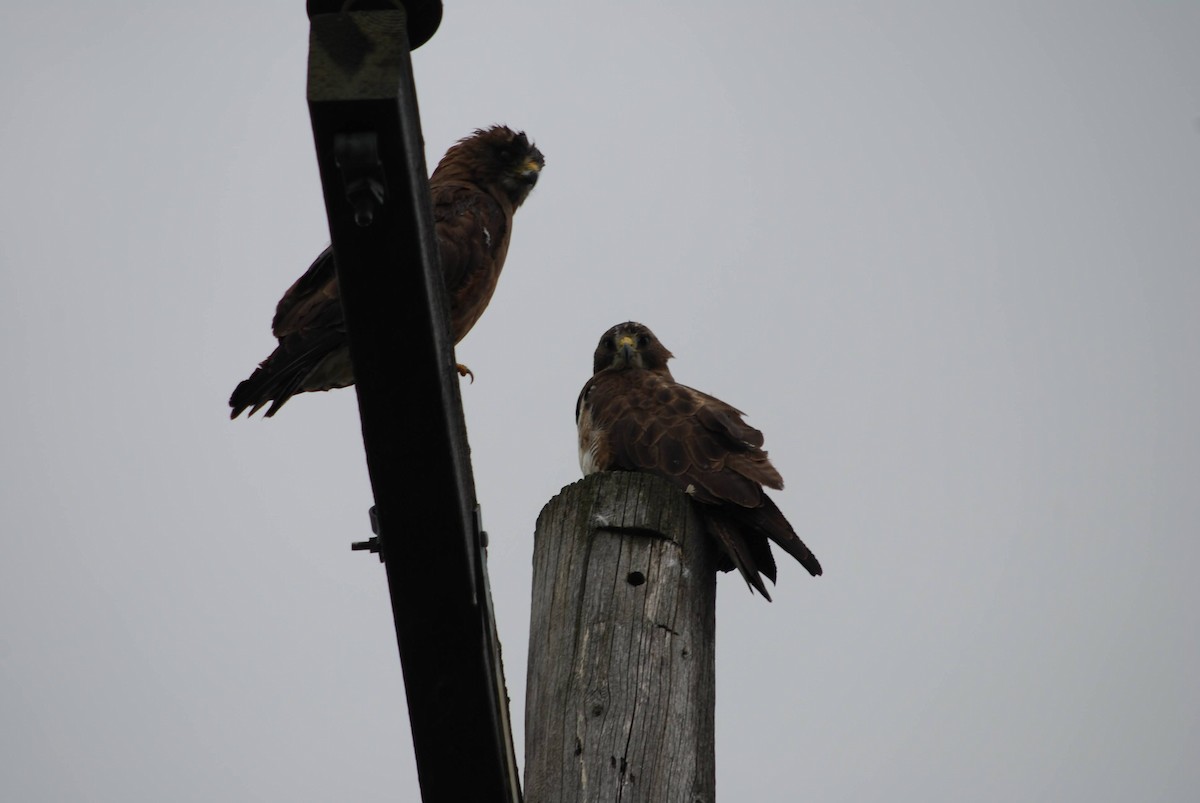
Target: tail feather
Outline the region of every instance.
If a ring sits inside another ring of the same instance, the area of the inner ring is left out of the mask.
[[[733,568],[737,569],[749,586],[760,593],[767,601],[771,601],[771,597],[761,576],[765,575],[774,582],[775,572],[775,564],[765,540],[761,539],[761,550],[753,542],[760,539],[746,539],[736,525],[720,516],[713,516],[708,519],[708,528],[711,534],[717,541]],[[766,552],[766,564],[762,560],[762,552],[764,548]]]
[[[354,382],[348,354],[345,350],[345,334],[339,330],[329,330],[303,343],[292,341],[278,346],[272,354],[257,367],[250,377],[237,385],[230,398],[231,418],[235,418],[249,406],[251,415],[267,404],[272,403],[265,416],[270,418],[296,393],[344,387]]]
[[[798,536],[782,513],[770,498],[764,494],[762,506],[752,511],[751,525],[794,558],[813,576],[821,576],[822,568],[817,558]]]
[[[245,410],[249,408],[248,416],[252,416],[264,406],[275,399],[277,395],[276,388],[279,383],[279,377],[270,370],[270,358],[253,371],[250,377],[238,384],[228,400],[231,408],[230,418],[235,419]]]
[[[777,577],[777,566],[769,544],[773,542],[799,562],[813,576],[822,575],[822,568],[816,557],[800,539],[774,503],[764,495],[762,506],[755,508],[719,508],[700,505],[699,508],[710,535],[717,541],[721,552],[718,568],[726,572],[736,568],[752,590],[756,590],[770,602],[771,597],[766,588],[764,577],[774,583]]]
[[[264,416],[271,417],[292,396],[301,391],[301,386],[313,367],[308,362],[298,358],[277,366],[282,348],[278,348],[257,367],[250,377],[238,384],[230,397],[231,419],[235,419],[248,407],[250,416],[269,403],[271,407]]]

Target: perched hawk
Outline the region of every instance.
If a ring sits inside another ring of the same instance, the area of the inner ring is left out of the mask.
[[[673,356],[646,326],[631,321],[612,327],[601,339],[594,355],[594,374],[581,391],[576,408],[581,467],[584,475],[606,470],[646,471],[668,479],[691,497],[706,528],[722,549],[721,570],[738,569],[749,585],[771,600],[760,574],[776,582],[776,567],[767,539],[791,555],[815,577],[823,572],[819,563],[762,488],[782,489],[783,481],[763,449],[763,433],[744,422],[740,411],[713,397],[674,381],[666,362]]]
[[[478,131],[450,147],[430,178],[436,236],[450,301],[450,325],[456,344],[472,329],[491,299],[506,258],[514,214],[533,188],[545,163],[543,155],[524,134],[500,125]],[[328,247],[289,289],[278,303],[272,327],[280,345],[246,380],[240,383],[230,396],[231,419],[249,407],[251,414],[271,402],[265,415],[270,417],[295,393],[344,387],[354,383],[332,249]]]

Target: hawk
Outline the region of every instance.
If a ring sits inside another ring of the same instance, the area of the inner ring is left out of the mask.
[[[514,215],[536,183],[545,162],[542,152],[521,132],[499,125],[477,131],[450,147],[429,179],[440,262],[450,299],[450,324],[455,343],[461,341],[479,319],[492,297],[507,254]],[[277,306],[271,329],[280,344],[252,375],[237,386],[229,399],[232,419],[249,407],[251,415],[270,402],[266,417],[272,416],[296,393],[346,387],[354,382],[332,248],[328,246],[308,269],[284,294]],[[460,364],[460,373],[470,373]]]
[[[690,496],[707,532],[721,548],[719,568],[726,572],[736,567],[748,584],[770,601],[762,576],[776,582],[776,566],[768,541],[773,541],[815,576],[822,575],[821,566],[762,487],[780,490],[784,482],[763,449],[763,433],[744,422],[742,412],[714,397],[676,382],[666,364],[672,355],[645,325],[630,321],[611,328],[602,336],[594,354],[593,375],[582,389],[576,407],[581,467],[584,475],[607,470],[642,471],[662,476]]]

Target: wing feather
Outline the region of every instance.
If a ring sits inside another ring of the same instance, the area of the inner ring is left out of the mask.
[[[727,503],[749,508],[760,506],[762,498],[761,484],[775,485],[780,480],[764,451],[748,443],[744,436],[748,433],[762,434],[742,422],[739,413],[728,405],[649,371],[621,371],[599,374],[592,380],[590,396],[594,420],[604,421],[614,465],[609,468],[656,472],[671,479],[684,490],[691,486],[695,499],[712,504]]]
[[[524,138],[501,126],[479,131],[450,148],[430,178],[436,245],[450,300],[450,325],[456,344],[473,328],[493,295],[507,253],[515,208],[520,205],[534,182],[530,179],[517,194],[504,184],[507,165],[499,162],[495,142],[508,136],[528,150],[539,167],[544,163],[541,153]],[[230,400],[233,418],[249,406],[255,410],[274,400],[269,415],[295,393],[353,384],[353,375],[343,353],[347,346],[333,251],[328,246],[280,299],[271,326],[280,346],[250,377],[236,388]],[[283,371],[285,375],[271,376],[272,371]]]
[[[331,246],[327,246],[302,276],[291,285],[278,302],[272,325],[273,334],[278,338],[300,333],[309,328],[333,322],[341,318],[340,299],[336,277],[335,262]]]
[[[593,452],[604,457],[594,470],[631,470],[658,473],[689,494],[705,514],[707,526],[725,557],[723,568],[737,568],[750,586],[770,600],[763,577],[776,581],[776,566],[767,539],[776,543],[814,575],[821,575],[821,566],[762,488],[782,488],[782,479],[762,448],[763,434],[744,422],[741,411],[707,394],[673,382],[669,375],[645,370],[605,370],[596,374],[585,387],[577,405],[577,420],[587,420],[593,436],[602,438],[602,446]]]
[[[441,266],[451,301],[451,326],[456,342],[464,337],[479,319],[494,293],[506,256],[510,238],[513,209],[501,203],[496,196],[469,182],[453,181],[433,186],[434,219]]]

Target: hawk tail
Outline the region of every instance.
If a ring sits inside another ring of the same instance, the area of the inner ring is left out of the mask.
[[[764,575],[774,583],[776,575],[776,568],[766,540],[762,538],[747,538],[734,523],[714,515],[709,521],[709,530],[720,546],[726,560],[720,568],[727,570],[736,568],[752,590],[756,590],[768,601],[772,601],[763,579]]]
[[[753,521],[753,526],[796,560],[813,576],[822,576],[822,568],[817,558],[798,536],[782,513],[770,498],[763,494],[763,505],[756,509]]]
[[[244,411],[249,408],[248,416],[251,416],[269,402],[273,401],[276,394],[269,387],[274,384],[265,363],[253,371],[251,376],[238,384],[229,398],[230,418],[235,419]],[[270,416],[274,410],[270,410],[266,415]],[[287,400],[285,396],[279,404]]]
[[[237,385],[230,397],[231,419],[237,418],[243,410],[250,408],[248,415],[252,415],[264,406],[272,403],[265,416],[270,418],[291,397],[302,390],[301,386],[313,367],[304,359],[293,359],[285,365],[277,365],[282,350],[278,348],[255,369],[251,376]]]

